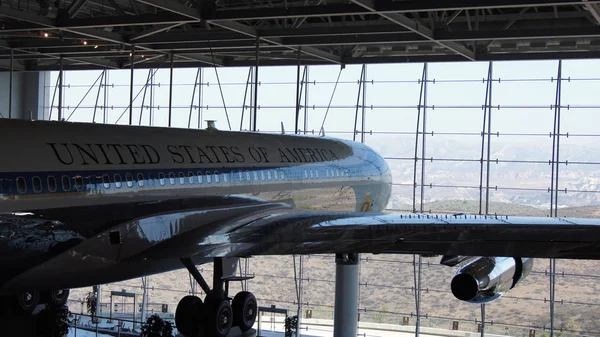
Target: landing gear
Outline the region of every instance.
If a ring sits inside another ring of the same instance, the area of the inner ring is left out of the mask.
[[[258,311],[256,297],[251,293],[246,291],[242,291],[237,294],[234,298],[232,302],[232,307],[234,315],[233,319],[233,323],[235,326],[239,326],[242,331],[247,331],[254,325]]]
[[[206,294],[204,302],[198,296],[185,296],[178,304],[175,316],[175,323],[179,332],[187,337],[197,337],[201,336],[212,337],[226,337],[233,327],[237,326],[243,332],[250,330],[255,322],[257,314],[257,304],[255,296],[249,292],[240,292],[231,300],[228,295],[229,281],[244,281],[253,277],[222,276],[233,274],[223,272],[227,267],[231,267],[232,263],[228,264],[220,258],[215,258],[214,268],[213,289],[210,288],[189,257],[181,260]],[[237,261],[232,265],[237,265]]]
[[[175,323],[180,333],[186,336],[198,336],[198,331],[201,330],[202,326],[198,318],[203,314],[203,303],[200,297],[188,295],[181,299],[177,307],[175,315]]]
[[[54,303],[60,306],[66,304],[67,301],[70,293],[70,289],[60,289],[58,290],[54,290],[46,292],[43,293],[43,301],[46,303]]]
[[[40,295],[38,291],[28,291],[26,292],[22,292],[15,295],[14,300],[14,307],[15,311],[19,314],[23,314],[28,315],[32,313],[40,302]]]

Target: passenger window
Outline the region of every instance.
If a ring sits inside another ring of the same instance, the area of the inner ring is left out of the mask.
[[[211,177],[211,173],[208,171],[204,172],[206,173],[205,178],[206,176],[206,181],[209,185],[210,184],[212,180]]]
[[[153,186],[155,183],[153,176],[151,173],[148,173],[147,177],[148,177],[147,183],[148,181],[148,186]],[[143,175],[142,173],[142,177],[143,179]]]
[[[189,184],[193,184],[194,182],[194,176],[193,172],[188,172],[188,178]]]
[[[214,171],[215,183],[219,183],[220,181],[220,175],[218,171]]]
[[[271,171],[269,169],[267,172],[267,180],[271,181],[270,180],[272,179],[271,175]]]
[[[186,184],[185,183],[185,174],[183,172],[179,172],[178,174],[179,178],[179,183],[182,185]]]
[[[138,185],[141,187],[145,186],[144,185],[144,177],[142,173],[138,173],[137,175]]]
[[[265,180],[265,176],[264,171],[261,170],[260,174],[261,176],[261,180],[264,181]]]
[[[246,171],[246,177],[247,181],[251,181],[251,176],[249,171]]]
[[[176,184],[175,183],[175,179],[176,177],[174,173],[172,172],[170,172],[169,175],[169,183],[172,185]]]
[[[26,187],[26,182],[24,178],[22,177],[18,177],[16,181],[17,183],[17,189],[19,193],[25,193],[27,188]]]
[[[35,176],[32,180],[33,184],[33,188],[34,192],[38,193],[41,192],[42,188],[42,185],[40,177]]]
[[[52,192],[56,192],[57,188],[56,179],[54,176],[48,176],[47,180],[48,186],[49,191]]]
[[[315,177],[318,178],[319,178],[319,170],[315,170]]]
[[[201,172],[197,172],[197,177],[199,185],[200,184],[202,184],[203,180],[202,178],[203,174]]]
[[[283,171],[280,171],[280,179],[283,180],[285,179],[285,176]]]
[[[258,181],[259,180],[258,175],[259,174],[255,171],[253,171],[254,179],[256,181]]]
[[[117,188],[121,188],[122,184],[122,182],[120,174],[115,174],[114,177],[115,183],[115,187]]]
[[[64,175],[63,175],[61,179],[62,185],[63,192],[64,191],[70,191],[71,189],[71,182],[69,177]]]
[[[132,174],[128,173],[126,175],[126,182],[127,186],[131,188],[132,186],[133,188],[133,178]]]
[[[244,181],[243,180],[243,173],[242,171],[238,171],[238,177],[240,182]]]
[[[103,185],[105,189],[111,188],[110,187],[110,177],[108,175],[104,174],[102,178],[103,180]]]
[[[310,177],[312,180],[313,176],[313,171],[311,168],[310,173]]]
[[[278,179],[277,171],[273,170],[273,177],[275,180],[279,180]]]
[[[77,176],[76,178],[75,176],[75,186],[76,190],[80,191],[83,190],[84,186],[83,182],[83,178],[81,176]]]
[[[307,170],[304,170],[304,178],[307,179],[308,178],[308,174]]]
[[[161,186],[164,186],[165,184],[165,177],[164,173],[160,172],[162,173],[159,173],[159,182]]]

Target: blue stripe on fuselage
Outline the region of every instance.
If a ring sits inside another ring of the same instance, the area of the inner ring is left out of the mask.
[[[134,189],[167,189],[175,187],[189,187],[218,186],[224,184],[237,185],[287,181],[295,182],[328,179],[334,181],[346,178],[369,177],[379,176],[382,172],[370,161],[363,161],[358,164],[346,165],[319,163],[295,166],[217,168],[200,167],[196,168],[164,169],[141,169],[61,171],[20,172],[0,173],[0,195],[33,195],[78,193],[105,190],[112,191]],[[64,190],[62,184],[63,176],[67,176],[71,189]],[[25,192],[18,190],[18,178],[25,182]],[[34,180],[37,176],[42,188],[34,190]],[[56,190],[51,190],[49,180],[52,176],[56,183]],[[110,179],[109,187],[105,187],[103,179],[107,175]],[[120,176],[121,187],[116,187],[115,176]],[[132,178],[129,187],[127,179],[129,173]],[[161,184],[161,172],[164,176],[164,184]],[[209,173],[211,183],[207,182],[207,173]],[[197,180],[200,172],[203,181]],[[82,183],[81,188],[77,188],[78,183]],[[215,182],[216,177],[220,178],[219,182]],[[184,177],[179,177],[182,172]],[[143,181],[142,187],[139,181]]]

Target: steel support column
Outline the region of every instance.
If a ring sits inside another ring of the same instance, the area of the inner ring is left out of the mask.
[[[200,73],[201,68],[198,68],[197,71],[194,83],[194,85],[191,99],[189,112],[188,117],[188,123],[187,127],[189,128],[191,127],[191,123],[193,110],[195,98],[196,90],[198,86],[198,81]],[[200,108],[198,105],[198,109]]]
[[[365,143],[366,121],[366,104],[367,98],[366,94],[367,74],[367,65],[364,65],[364,72],[362,96],[362,103],[361,124],[361,143]]]
[[[484,112],[483,117],[483,123],[481,135],[482,139],[481,146],[480,169],[479,200],[479,215],[484,213],[483,195],[484,185],[483,187],[484,165],[484,161],[486,164],[486,171],[485,200],[485,214],[489,214],[489,194],[490,172],[490,162],[491,140],[491,113],[492,93],[493,73],[492,62],[489,62],[486,85],[485,101],[483,107]],[[487,139],[487,156],[484,160],[484,155],[486,147],[486,137]]]
[[[363,64],[361,69],[361,73],[360,78],[358,82],[359,85],[358,90],[355,117],[353,135],[353,141],[356,141],[356,135],[358,132],[357,128],[358,120],[358,112],[360,107],[361,107],[360,103],[361,97],[361,90],[364,90],[364,87],[366,79],[366,66],[367,65]],[[363,101],[363,106],[364,104],[364,99]]]
[[[248,96],[250,96],[250,100],[252,100],[252,71],[253,67],[249,67],[249,69],[243,98],[241,115],[240,122],[240,129],[238,130],[242,131],[243,129],[243,125],[246,108],[247,107],[246,102],[248,98]],[[248,89],[250,89],[250,95],[248,95]],[[253,119],[250,116],[249,120]]]
[[[560,137],[561,115],[561,103],[562,89],[561,85],[562,79],[562,60],[559,60],[558,64],[554,111],[552,137],[551,182],[549,190],[551,195],[550,198],[550,216],[558,217],[558,194],[559,172],[560,150]],[[555,277],[556,271],[556,259],[550,259],[549,273],[550,307],[550,337],[554,337],[555,313],[555,293],[556,281]]]
[[[198,115],[198,129],[202,128],[203,108],[203,100],[204,96],[203,91],[204,86],[203,83],[204,74],[204,70],[202,67],[200,70],[199,82],[198,85],[199,85],[198,90],[198,104],[199,108]]]
[[[103,84],[105,80],[106,70],[106,69],[102,71],[99,85],[95,102],[92,121],[94,124],[96,121],[96,117],[98,105],[98,103],[100,96],[100,92],[104,85]]]
[[[426,130],[427,115],[428,79],[428,65],[426,62],[424,65],[424,84],[423,99],[422,138],[421,165],[420,202],[420,211],[423,212],[424,210],[424,199],[425,177],[425,165],[426,143]]]
[[[172,127],[172,106],[173,86],[173,80],[174,60],[174,56],[173,52],[170,52],[169,57],[170,55],[170,71],[169,92],[169,98],[168,119],[168,127]]]
[[[298,47],[297,58],[297,72],[296,93],[296,104],[294,134],[298,134],[299,132],[298,125],[299,127],[299,121],[300,103],[300,99],[301,81],[300,77],[301,57],[301,47]]]
[[[133,102],[134,98],[133,94],[134,84],[134,75],[135,53],[135,46],[133,43],[131,46],[131,59],[130,80],[130,94],[129,115],[129,125],[132,125],[133,119]]]
[[[103,123],[106,124],[108,120],[108,111],[107,107],[108,101],[108,82],[109,74],[110,74],[106,69],[105,71],[106,73],[104,79],[104,89],[103,96],[104,94],[103,109]]]
[[[12,117],[12,102],[13,82],[14,62],[14,49],[10,48],[10,59],[9,80],[9,88],[8,109],[8,118],[11,119]]]
[[[304,104],[304,121],[303,128],[304,132],[302,133],[306,134],[307,133],[308,125],[308,109],[309,81],[309,66],[305,66],[305,70],[304,71],[306,75],[305,74],[305,79],[303,84],[305,85]]]
[[[334,319],[334,328],[333,337],[340,337],[357,336],[358,315],[358,300],[359,278],[359,256],[355,253],[349,254],[336,254],[335,258],[336,266],[335,296]]]
[[[422,256],[420,255],[413,255],[413,271],[414,283],[415,305],[416,320],[415,325],[415,336],[418,337],[420,334],[421,313],[420,309],[421,299],[422,277]],[[418,260],[416,257],[418,256]]]
[[[143,290],[142,299],[142,301],[141,306],[142,304],[141,312],[140,321],[144,324],[146,320],[147,307],[148,301],[148,282],[149,276],[145,276],[141,278]],[[133,320],[135,321],[135,313],[134,316]],[[137,308],[134,308],[134,313],[136,309]]]
[[[63,118],[62,113],[62,103],[63,93],[63,84],[64,70],[63,72],[64,60],[62,55],[60,59],[59,80],[58,91],[58,121],[62,121]]]
[[[259,61],[259,57],[260,39],[258,35],[256,37],[256,43],[255,58],[256,62],[255,67],[255,78],[254,83],[255,81],[254,94],[254,108],[252,124],[252,131],[257,131],[257,118],[258,96],[257,98],[258,90],[258,81]]]
[[[415,140],[413,176],[413,212],[417,213],[416,200],[416,191],[418,186],[420,185],[420,203],[419,211],[423,212],[425,173],[426,128],[427,96],[428,74],[428,64],[424,62],[422,76],[419,82],[421,86],[420,91],[419,102],[417,108],[417,119],[415,136]],[[421,140],[421,175],[420,184],[417,181],[417,165],[419,161],[418,151],[419,145],[419,135],[422,135]]]

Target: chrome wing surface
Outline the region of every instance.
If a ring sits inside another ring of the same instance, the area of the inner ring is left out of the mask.
[[[0,260],[4,272],[3,289],[15,289],[37,287],[72,288],[117,281],[182,268],[180,258],[189,257],[197,264],[211,262],[213,257],[248,257],[257,255],[321,254],[336,253],[377,253],[439,255],[449,257],[472,256],[493,256],[578,259],[600,259],[600,221],[596,219],[568,218],[376,213],[343,212],[313,212],[295,209],[294,205],[282,201],[278,203],[238,198],[219,198],[212,200],[198,200],[154,202],[132,205],[123,217],[125,209],[111,211],[109,207],[91,213],[89,208],[35,212],[32,216],[45,221],[32,220],[4,225],[0,222],[0,241],[4,258]]]
[[[254,214],[252,219],[239,218],[208,235],[190,231],[185,236],[173,237],[130,259],[158,259],[181,252],[201,258],[221,256],[237,256],[340,253],[347,252],[370,253],[414,254],[453,256],[504,256],[542,258],[588,259],[600,259],[600,219],[570,218],[493,216],[429,214],[394,214],[311,212],[282,208],[275,208],[261,214]]]

